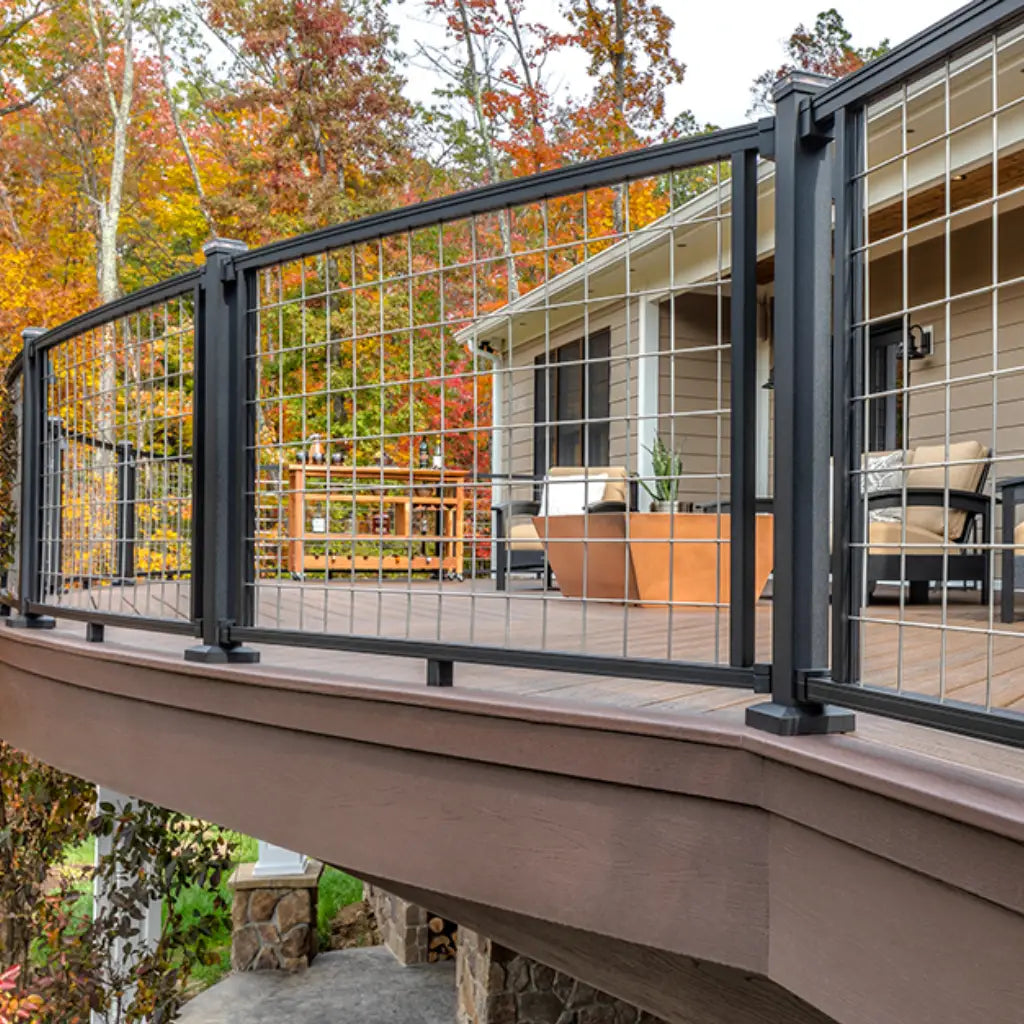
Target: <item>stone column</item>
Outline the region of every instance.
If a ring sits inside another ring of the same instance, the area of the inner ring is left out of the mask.
[[[315,957],[317,950],[317,886],[324,866],[316,861],[308,861],[302,874],[256,874],[256,864],[240,864],[228,882],[234,893],[232,912],[232,968],[237,971],[280,969],[292,971],[304,969]]]
[[[427,910],[367,883],[364,887],[364,897],[375,918],[381,940],[401,964],[409,966],[428,962],[429,931],[427,926],[429,914]]]
[[[631,1005],[599,991],[580,981],[506,948],[479,934],[460,925],[456,971],[457,1002],[456,1024],[663,1024],[658,1019]]]

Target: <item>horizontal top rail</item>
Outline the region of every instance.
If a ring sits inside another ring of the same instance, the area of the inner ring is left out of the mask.
[[[812,100],[813,119],[817,122],[827,121],[840,109],[865,101],[948,57],[950,53],[1024,15],[1024,4],[1019,0],[977,0],[966,5],[857,71],[844,77],[824,90]]]
[[[136,291],[104,305],[99,306],[39,335],[31,345],[34,352],[43,352],[67,340],[158,303],[182,296],[193,290],[200,281],[202,271],[198,268]]]
[[[59,428],[61,436],[69,440],[85,446],[115,452],[126,447],[136,459],[160,461],[165,462],[188,462],[192,460],[193,455],[192,451],[176,453],[161,453],[151,449],[136,447],[131,441],[121,441],[117,442],[101,439],[83,432],[70,430],[62,425]]]
[[[762,121],[687,138],[587,162],[502,181],[322,229],[239,254],[233,264],[240,270],[257,269],[321,253],[325,250],[380,238],[391,234],[498,211],[533,202],[565,196],[585,190],[616,185],[628,181],[730,158],[737,152],[769,148],[775,119],[767,118]]]

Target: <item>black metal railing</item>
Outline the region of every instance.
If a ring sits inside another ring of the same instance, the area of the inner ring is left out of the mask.
[[[1019,634],[993,622],[998,581],[1002,614],[1012,616],[1013,537],[948,525],[963,459],[956,453],[959,375],[935,364],[932,384],[910,380],[911,336],[925,307],[954,324],[964,294],[948,267],[927,303],[904,288],[891,310],[875,310],[870,283],[897,250],[905,268],[931,238],[919,224],[952,238],[959,227],[957,147],[976,123],[1004,141],[1023,96],[1002,97],[1001,76],[1021,4],[976,3],[837,84],[795,74],[777,88],[775,118],[395,210],[251,251],[226,239],[209,244],[203,269],[103,307],[49,332],[26,330],[21,365],[18,555],[3,596],[22,627],[52,626],[54,616],[86,621],[95,640],[109,624],[197,634],[185,657],[202,662],[253,662],[260,642],[423,659],[429,685],[452,685],[456,663],[749,688],[771,698],[747,710],[748,724],[785,735],[852,729],[850,707],[1024,746],[1024,692],[997,694],[998,656]],[[891,437],[906,457],[895,488],[903,522],[880,540],[870,458],[884,405]],[[931,179],[914,186],[929,111],[916,98],[940,77],[943,205],[913,221]],[[935,693],[905,675],[910,636],[939,637]],[[982,698],[957,684],[949,645],[977,642],[986,666]],[[940,394],[941,449],[915,465],[940,476],[914,477],[913,455],[930,437],[916,395]],[[979,620],[951,563],[966,545],[986,571]],[[906,509],[924,506],[923,492],[946,520],[923,561]],[[992,171],[993,191],[970,209],[994,217],[1024,186]],[[989,60],[993,101],[979,113],[949,114],[975,84]],[[1005,467],[1019,454],[994,417],[982,462]],[[1024,271],[989,288],[994,320],[984,352],[997,353],[999,305]],[[942,597],[919,622],[907,609],[922,584]],[[900,640],[894,660],[864,650],[891,627]],[[879,125],[899,121],[899,146],[878,158]],[[996,522],[996,473],[977,486]],[[770,187],[774,241],[757,216]],[[876,184],[898,163],[902,176],[891,196]],[[900,327],[888,356],[877,325]],[[880,243],[872,232],[890,216],[902,218]],[[928,335],[951,352],[951,329]],[[874,383],[873,364],[896,376]],[[883,604],[867,608],[876,582]],[[771,569],[771,601],[760,596]]]

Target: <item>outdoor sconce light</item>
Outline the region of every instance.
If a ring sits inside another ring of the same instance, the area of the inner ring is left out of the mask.
[[[904,344],[907,360],[919,360],[931,355],[933,350],[931,329],[915,324],[908,325],[905,341],[897,348],[897,358],[902,359],[904,355]]]
[[[418,446],[418,464],[419,468],[428,468],[429,447],[425,435]]]

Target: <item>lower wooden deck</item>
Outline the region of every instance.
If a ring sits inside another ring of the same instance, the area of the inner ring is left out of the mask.
[[[647,607],[569,598],[531,582],[517,581],[512,591],[497,592],[490,581],[308,581],[260,580],[254,587],[256,625],[265,629],[320,634],[358,635],[618,657],[665,659],[702,664],[728,665],[729,617],[727,605]],[[896,591],[882,591],[857,619],[857,630],[862,656],[863,683],[977,705],[1024,711],[1024,623],[1000,624],[995,607],[979,603],[976,592],[951,592],[927,605],[901,605]],[[748,692],[729,688],[531,670],[497,666],[457,668],[457,680],[485,690],[530,696],[545,694],[628,707],[659,705],[702,711],[741,706],[754,699]],[[69,591],[59,598],[64,607],[187,620],[191,594],[185,580]],[[322,672],[365,663],[379,665],[379,658],[305,648],[286,648],[289,669]],[[756,661],[771,662],[772,601],[762,598],[756,608]],[[388,676],[419,686],[423,677],[422,662],[389,657]],[[167,638],[159,647],[181,647],[181,638]]]

